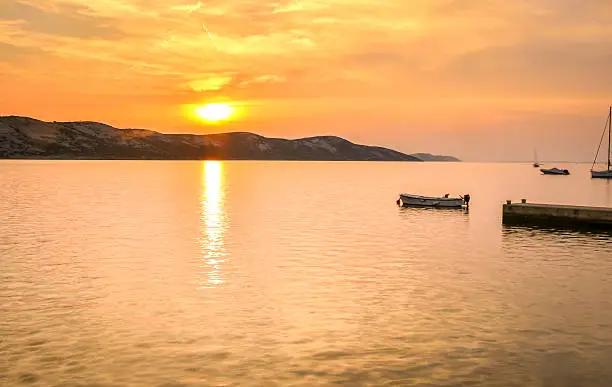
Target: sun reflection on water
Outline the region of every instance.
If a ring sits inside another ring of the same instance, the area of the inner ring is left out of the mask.
[[[222,277],[222,265],[225,261],[224,232],[225,234],[225,219],[223,197],[222,163],[219,161],[205,161],[202,165],[202,181],[203,187],[201,201],[201,206],[202,210],[201,217],[203,230],[200,244],[203,257],[203,268],[207,275],[206,281],[202,284],[202,288],[214,288],[222,284],[224,281]]]

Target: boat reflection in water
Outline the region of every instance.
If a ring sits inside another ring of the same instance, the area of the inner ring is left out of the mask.
[[[207,276],[206,282],[202,284],[202,288],[215,288],[224,282],[222,276],[222,265],[225,261],[226,252],[224,244],[225,224],[225,217],[223,191],[223,173],[222,162],[218,161],[205,161],[202,165],[202,181],[203,187],[201,201],[201,210],[202,234],[200,238],[200,246],[203,257],[202,259],[203,263],[202,267]]]

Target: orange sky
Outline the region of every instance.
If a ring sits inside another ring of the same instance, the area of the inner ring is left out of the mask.
[[[503,160],[530,159],[535,146],[543,159],[589,160],[595,150],[612,96],[612,0],[227,0],[205,1],[175,0],[0,0],[0,115],[17,114],[48,120],[95,120],[121,127],[144,127],[162,131],[204,133],[239,130],[289,138],[332,133],[357,142],[387,146],[406,152],[422,151],[452,154],[467,160]],[[211,126],[189,120],[184,113],[186,107],[217,100],[234,101],[241,109],[240,119],[230,124]]]

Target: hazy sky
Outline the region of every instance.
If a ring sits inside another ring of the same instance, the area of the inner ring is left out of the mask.
[[[177,0],[0,0],[0,115],[17,114],[48,120],[95,120],[121,127],[143,127],[168,132],[204,133],[241,130],[289,138],[333,133],[357,142],[387,146],[406,152],[421,151],[452,154],[467,160],[495,160],[532,159],[534,146],[542,159],[590,160],[595,150],[612,97],[612,0],[225,0],[203,1]],[[216,100],[229,101],[239,107],[239,116],[230,124],[212,126],[189,119],[186,112],[194,106]]]

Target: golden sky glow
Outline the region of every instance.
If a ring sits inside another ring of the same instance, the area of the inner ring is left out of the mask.
[[[201,133],[244,130],[271,136],[294,137],[322,134],[338,134],[354,141],[387,146],[408,152],[425,151],[448,153],[468,159],[528,159],[536,146],[542,158],[589,159],[605,116],[606,106],[612,102],[612,1],[606,0],[239,0],[208,1],[170,0],[0,0],[0,114],[26,115],[47,120],[97,120],[121,127],[144,127],[162,131]],[[227,100],[241,112],[239,118],[213,127],[189,118],[184,109]],[[552,145],[549,140],[553,134],[560,138]]]

